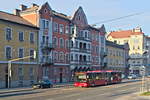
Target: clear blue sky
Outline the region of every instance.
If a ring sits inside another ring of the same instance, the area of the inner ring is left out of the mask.
[[[112,22],[106,23],[102,23],[97,26],[100,26],[101,24],[105,24],[106,30],[108,31],[122,29],[122,30],[131,29],[138,26],[142,27],[144,33],[150,35],[150,0],[3,0],[0,4],[0,9],[1,11],[12,12],[15,8],[19,8],[19,5],[22,4],[29,6],[33,3],[35,3],[39,5],[43,4],[46,2],[48,2],[53,10],[66,14],[70,16],[73,15],[74,11],[80,6],[82,6],[84,11],[87,16],[88,22],[90,24],[92,24],[103,21],[128,15],[141,12],[145,12],[143,14],[126,18],[118,20]]]

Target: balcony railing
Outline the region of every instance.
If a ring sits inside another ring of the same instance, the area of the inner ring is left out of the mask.
[[[55,46],[51,43],[41,43],[41,48],[44,50],[50,50],[54,49]]]
[[[85,65],[90,64],[91,64],[91,61],[86,61],[74,60],[69,61],[73,64]]]

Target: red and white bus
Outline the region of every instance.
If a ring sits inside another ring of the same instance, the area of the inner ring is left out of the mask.
[[[110,70],[97,70],[95,71],[80,72],[76,72],[75,75],[75,81],[74,86],[77,87],[88,87],[92,86],[105,85],[114,83],[118,83],[121,82],[122,78],[121,80],[121,72]]]

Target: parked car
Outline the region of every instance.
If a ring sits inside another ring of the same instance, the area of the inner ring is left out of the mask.
[[[33,84],[32,88],[34,89],[41,88],[49,88],[53,87],[53,83],[49,80],[44,80],[40,81],[38,83],[34,84]]]
[[[134,74],[130,75],[129,74],[128,79],[136,79],[138,77]]]

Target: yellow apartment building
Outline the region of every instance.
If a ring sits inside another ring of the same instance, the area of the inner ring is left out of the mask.
[[[125,49],[125,45],[119,45],[111,41],[106,40],[106,54],[107,52],[106,60],[107,64],[106,69],[110,70],[119,71],[123,73],[124,75],[127,67],[127,65],[128,50],[129,49]],[[128,48],[127,45],[126,48]]]
[[[125,30],[113,31],[108,34],[107,39],[107,40],[115,42],[118,44],[123,44],[128,43],[129,45],[129,50],[130,48],[129,53],[130,57],[129,61],[130,67],[130,73],[139,74],[141,74],[143,65],[144,65],[143,60],[144,60],[143,55],[143,54],[145,51],[145,36],[140,27],[137,27],[137,28],[130,30]]]
[[[9,81],[10,79],[9,83],[8,80],[8,61],[15,59],[22,58],[33,55],[34,51],[37,51],[38,45],[38,28],[33,25],[27,21],[23,19],[23,18],[16,15],[15,15],[0,11],[0,88],[6,88],[8,87],[8,83],[10,84],[10,87],[15,87],[28,86],[32,84],[37,81],[38,77],[38,62],[37,58],[35,59],[32,58],[34,57],[29,57],[25,59],[14,61],[11,64],[11,73]]]

